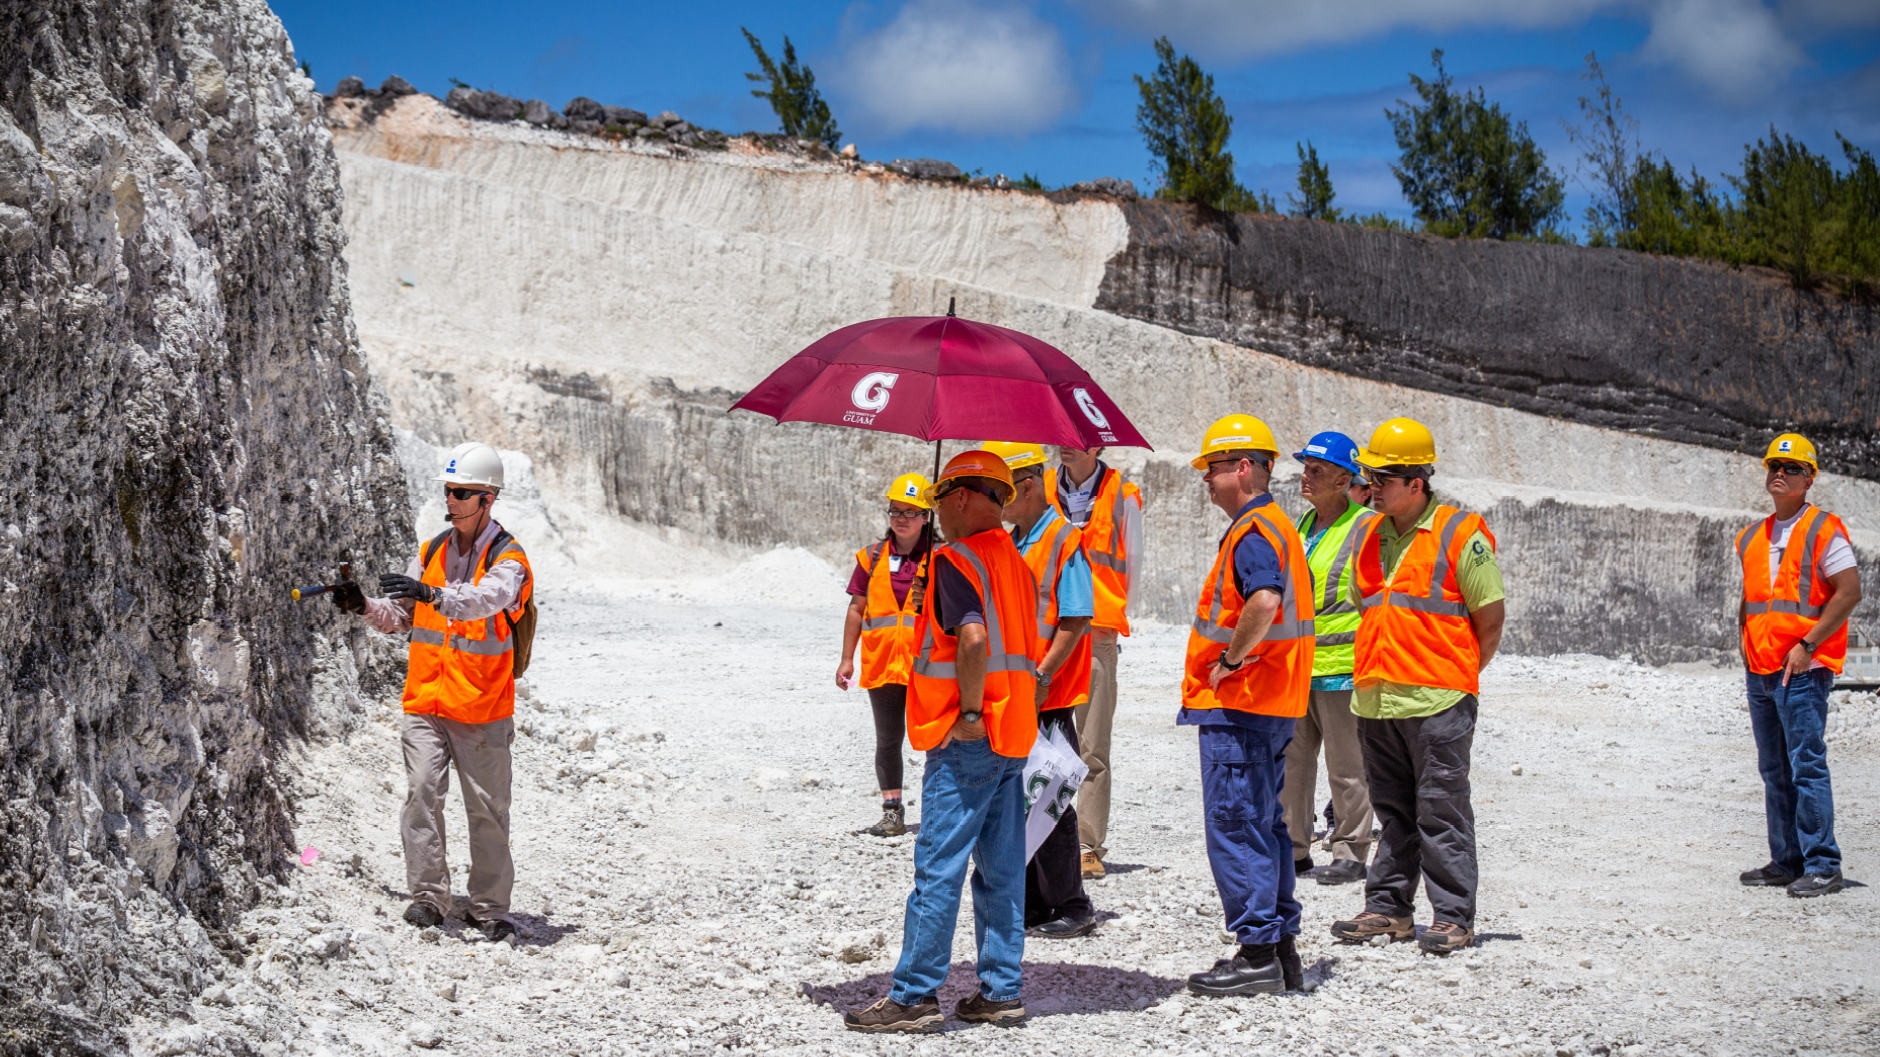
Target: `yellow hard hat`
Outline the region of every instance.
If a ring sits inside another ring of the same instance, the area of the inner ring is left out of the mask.
[[[1028,466],[1047,464],[1048,459],[1042,446],[1037,444],[1012,442],[995,442],[987,441],[982,446],[982,450],[991,452],[1004,460],[1009,470],[1015,471]]]
[[[1764,458],[1765,466],[1771,461],[1779,459],[1804,463],[1812,470],[1818,472],[1817,454],[1814,445],[1807,439],[1798,433],[1784,433],[1773,439],[1768,448]]]
[[[1196,470],[1206,470],[1210,456],[1226,451],[1245,450],[1262,451],[1277,458],[1279,448],[1270,429],[1262,420],[1250,415],[1230,414],[1215,421],[1205,432],[1200,455],[1190,462]]]
[[[1015,492],[1010,470],[1004,460],[990,451],[976,449],[961,453],[949,461],[937,481],[923,494],[931,504],[937,493],[948,481],[961,478],[976,477],[990,480],[1002,493],[1001,505],[1010,501]]]
[[[1434,440],[1428,428],[1411,418],[1392,418],[1380,425],[1372,434],[1369,443],[1359,454],[1358,461],[1366,467],[1378,468],[1406,465],[1413,466],[1434,465],[1437,461]]]
[[[931,505],[927,497],[927,492],[930,487],[928,480],[920,473],[906,473],[896,477],[884,493],[885,499],[906,503],[924,509],[930,509]]]

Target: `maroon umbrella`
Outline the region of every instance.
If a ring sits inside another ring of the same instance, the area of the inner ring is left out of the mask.
[[[1008,440],[1080,447],[1111,446],[1150,447],[1111,399],[1063,351],[1015,330],[954,317],[950,306],[944,317],[893,317],[857,323],[828,334],[793,357],[732,406],[789,421],[808,421],[902,434],[924,439]]]

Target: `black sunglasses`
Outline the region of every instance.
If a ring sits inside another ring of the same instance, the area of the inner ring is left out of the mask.
[[[1773,473],[1789,476],[1812,476],[1814,471],[1804,464],[1782,461],[1775,461],[1767,464],[1767,469]]]
[[[464,488],[455,488],[447,487],[445,491],[447,495],[460,501],[466,501],[476,496],[490,494],[484,491]]]
[[[935,499],[942,499],[956,491],[963,490],[971,491],[986,497],[996,504],[1003,507],[1006,501],[999,493],[995,487],[963,482],[956,479],[945,483],[935,495]]]

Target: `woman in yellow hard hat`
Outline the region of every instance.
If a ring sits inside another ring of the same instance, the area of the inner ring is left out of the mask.
[[[932,541],[929,483],[921,474],[909,473],[897,477],[885,492],[887,529],[882,539],[856,553],[856,566],[848,587],[850,599],[845,618],[842,658],[836,674],[837,685],[845,690],[859,684],[869,693],[876,734],[875,768],[883,799],[881,820],[865,831],[880,837],[897,836],[906,832],[902,792],[906,697],[909,671],[917,649],[915,625],[925,586],[926,565]],[[857,679],[855,659],[858,643],[861,649],[861,676]]]

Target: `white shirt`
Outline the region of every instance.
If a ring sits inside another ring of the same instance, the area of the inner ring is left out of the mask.
[[[1856,566],[1858,561],[1844,534],[1838,533],[1831,537],[1825,550],[1815,555],[1815,574],[1821,581],[1834,574]],[[1777,520],[1772,527],[1769,563],[1770,585],[1774,587],[1792,529],[1809,508],[1805,506],[1787,520]],[[1817,659],[1810,664],[1811,669],[1826,666]],[[1800,599],[1805,604],[1808,599]]]
[[[446,542],[444,559],[446,586],[435,589],[433,605],[447,620],[464,621],[482,620],[516,605],[528,574],[520,562],[510,558],[494,563],[478,583],[471,583],[473,564],[501,528],[493,519],[474,542],[469,554],[459,555],[454,531]],[[367,598],[365,619],[376,629],[389,635],[410,630],[416,603],[413,599],[394,600]],[[422,554],[409,561],[406,575],[419,580],[423,575]]]

